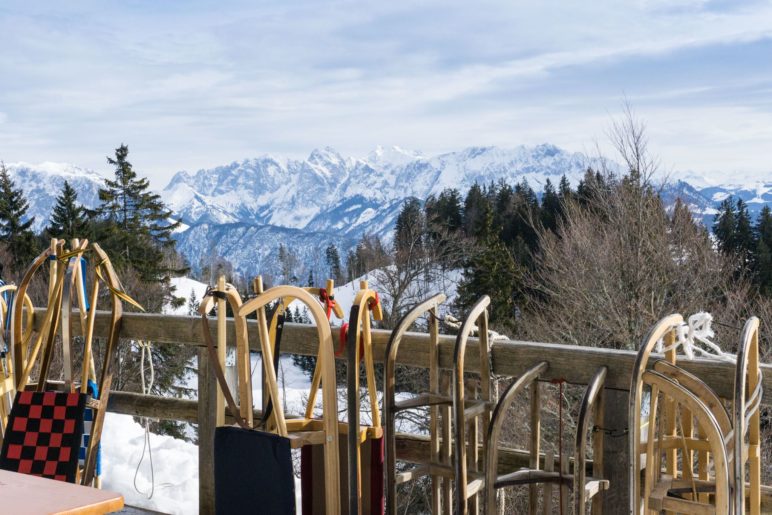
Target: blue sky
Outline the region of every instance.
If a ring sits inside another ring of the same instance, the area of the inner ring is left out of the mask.
[[[611,156],[605,133],[626,97],[647,125],[652,148],[666,170],[691,170],[716,179],[741,175],[772,180],[772,2],[701,1],[697,0],[448,2],[286,1],[277,2],[132,1],[118,2],[3,2],[0,6],[0,159],[10,162],[64,161],[109,173],[104,157],[122,142],[129,144],[133,164],[160,188],[178,169],[196,170],[266,153],[304,157],[315,147],[333,146],[345,154],[363,156],[377,145],[397,145],[431,154],[476,145],[510,146],[548,142],[576,151],[594,151],[596,144]]]

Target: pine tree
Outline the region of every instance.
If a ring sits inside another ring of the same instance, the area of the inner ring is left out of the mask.
[[[722,253],[729,254],[735,252],[735,239],[736,219],[734,205],[731,197],[723,200],[719,206],[718,211],[714,218],[713,231],[717,241],[718,248]]]
[[[37,253],[38,247],[34,233],[30,230],[34,221],[34,217],[26,218],[29,205],[23,194],[22,190],[16,189],[14,181],[10,177],[9,173],[4,164],[0,161],[0,242],[4,242],[12,258],[12,267],[14,271],[21,271],[27,266]]]
[[[492,226],[487,223],[487,218],[491,215],[492,209],[491,203],[484,193],[480,185],[475,182],[467,193],[464,202],[463,219],[463,224],[465,235],[471,238],[484,239],[488,236],[485,231],[491,230]]]
[[[343,277],[341,262],[338,250],[334,244],[330,244],[325,251],[326,262],[329,268],[331,278],[333,278],[336,283],[342,284],[344,280],[344,275]]]
[[[190,294],[188,298],[187,307],[187,312],[189,316],[197,315],[199,304],[197,297],[193,288],[191,288]]]
[[[154,282],[162,280],[171,272],[182,272],[165,265],[165,252],[174,252],[175,243],[172,237],[173,231],[179,227],[180,222],[170,222],[171,211],[166,208],[159,195],[151,192],[147,178],[140,178],[127,159],[129,148],[122,144],[115,152],[115,158],[107,157],[108,163],[115,167],[115,179],[105,179],[105,187],[99,190],[100,205],[96,212],[102,219],[99,229],[99,239],[116,263],[130,265],[138,271],[143,280]]]
[[[62,190],[56,201],[46,233],[49,237],[61,238],[69,241],[74,238],[84,238],[88,231],[88,221],[85,208],[77,203],[77,193],[73,187],[65,180]]]
[[[464,275],[458,290],[458,304],[461,309],[468,310],[483,294],[491,297],[490,322],[500,327],[513,328],[516,321],[517,301],[522,283],[522,272],[511,253],[498,236],[489,232],[490,236],[482,244],[479,253],[469,260],[464,268]]]
[[[735,225],[734,236],[734,249],[738,256],[742,267],[745,268],[750,265],[752,255],[755,251],[756,245],[751,217],[748,210],[747,205],[742,199],[738,199],[736,205]]]
[[[431,237],[436,238],[442,235],[448,235],[456,232],[461,228],[463,221],[462,212],[461,197],[458,190],[447,188],[442,191],[438,197],[431,196],[426,202],[424,207],[427,224]]]
[[[395,237],[394,242],[397,253],[405,256],[418,257],[422,255],[423,247],[423,237],[425,233],[425,222],[419,199],[411,198],[404,203],[395,223]]]
[[[764,295],[772,297],[772,211],[768,205],[765,205],[760,212],[755,229],[755,237],[757,242],[755,256],[755,269],[760,292]]]
[[[562,175],[559,185],[559,195],[562,202],[564,203],[573,198],[574,197],[574,193],[566,176],[567,175]]]
[[[545,182],[544,192],[542,197],[541,212],[541,221],[544,227],[552,231],[556,230],[558,222],[562,215],[561,199],[548,178]]]

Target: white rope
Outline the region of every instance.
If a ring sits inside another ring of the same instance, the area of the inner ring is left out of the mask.
[[[150,444],[149,418],[143,417],[143,424],[145,432],[142,453],[136,469],[133,482],[135,490],[139,493],[143,495],[148,499],[152,499],[155,487],[154,476],[154,470],[152,454],[152,448]],[[143,395],[150,395],[154,382],[154,367],[152,357],[152,344],[148,341],[138,341],[141,352],[141,386]],[[149,493],[139,489],[137,485],[137,479],[140,468],[145,456],[147,451],[150,466],[151,486]],[[150,377],[146,384],[145,371],[145,367],[146,355],[149,362]]]
[[[675,343],[665,346],[662,338],[656,343],[656,352],[661,353],[680,348],[685,356],[693,360],[697,354],[703,357],[729,362],[736,363],[736,355],[722,351],[720,347],[711,340],[716,336],[711,326],[713,319],[711,313],[699,312],[688,318],[687,322],[681,324],[673,328],[675,332]]]

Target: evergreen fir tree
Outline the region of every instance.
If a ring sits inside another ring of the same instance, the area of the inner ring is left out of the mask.
[[[16,189],[14,181],[10,177],[9,173],[4,164],[0,161],[0,242],[5,243],[6,247],[12,258],[12,269],[18,273],[26,267],[38,252],[38,247],[36,239],[31,227],[34,222],[34,217],[27,218],[27,213],[29,206],[20,189]]]
[[[541,221],[544,227],[552,231],[556,230],[558,222],[562,215],[561,199],[548,178],[545,182],[544,192],[542,197],[541,212]]]
[[[762,208],[755,227],[756,248],[754,264],[760,292],[764,295],[772,297],[772,211],[768,205]]]
[[[199,302],[195,293],[195,291],[192,287],[190,294],[188,298],[187,307],[187,312],[189,316],[194,316],[198,314]]]
[[[559,185],[559,195],[562,202],[564,203],[566,202],[574,197],[574,193],[566,176],[562,175]]]
[[[325,251],[326,262],[329,268],[331,278],[337,283],[343,283],[344,279],[341,262],[338,250],[334,244],[330,244]]]
[[[746,203],[742,199],[738,199],[736,204],[735,213],[734,250],[737,254],[741,264],[744,268],[750,265],[752,255],[756,247],[752,222]]]
[[[518,292],[522,282],[522,275],[521,270],[507,247],[491,229],[485,231],[488,235],[480,247],[480,252],[468,260],[464,269],[463,279],[458,289],[458,304],[461,309],[467,310],[483,295],[491,296],[490,320],[492,324],[496,324],[500,327],[513,328],[516,315]],[[488,215],[488,225],[492,224],[492,216]]]
[[[423,236],[425,232],[423,211],[422,211],[420,201],[414,198],[410,198],[404,203],[395,223],[395,248],[398,254],[408,255],[414,257],[422,255],[423,245]]]
[[[431,236],[435,238],[441,235],[453,234],[461,228],[463,221],[462,213],[461,196],[458,190],[447,188],[442,191],[438,197],[431,196],[425,203],[425,213],[427,225]]]
[[[491,204],[479,184],[475,183],[467,193],[464,201],[463,222],[464,232],[467,237],[479,239],[484,239],[488,236],[486,231],[491,230],[492,226],[487,223],[487,219],[491,214],[492,208]]]
[[[86,211],[83,206],[77,203],[77,193],[73,187],[65,180],[62,190],[56,201],[56,205],[54,206],[49,224],[46,230],[47,236],[64,239],[68,242],[74,238],[84,238],[88,231],[88,220],[86,216]]]
[[[735,251],[735,239],[736,219],[734,205],[731,196],[721,202],[714,220],[713,231],[717,241],[718,248],[722,253],[730,254]]]
[[[159,195],[151,192],[147,178],[140,178],[127,159],[129,148],[122,144],[115,152],[115,158],[107,158],[109,164],[115,167],[115,179],[105,179],[105,187],[99,190],[100,207],[96,210],[104,222],[99,227],[99,241],[115,262],[130,265],[138,271],[143,280],[154,282],[161,280],[171,272],[182,272],[165,265],[164,252],[173,251],[175,243],[171,234],[180,226],[179,222],[169,222],[172,212],[166,208]]]

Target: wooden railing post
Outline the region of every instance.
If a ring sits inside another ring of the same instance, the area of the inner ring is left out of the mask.
[[[213,447],[214,441],[214,432],[216,425],[216,409],[217,399],[216,380],[210,368],[207,348],[200,347],[198,351],[198,436],[199,458],[199,515],[215,514],[214,469],[214,451]]]
[[[604,435],[603,456],[603,478],[610,480],[609,490],[602,492],[603,513],[614,514],[624,514],[629,512],[629,497],[628,486],[629,462],[627,422],[627,417],[629,392],[621,390],[604,389],[604,411],[603,428],[608,432]]]

